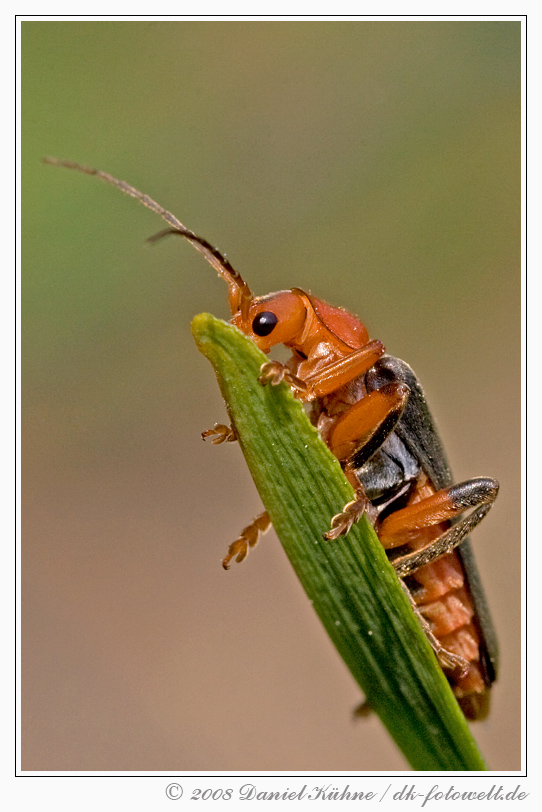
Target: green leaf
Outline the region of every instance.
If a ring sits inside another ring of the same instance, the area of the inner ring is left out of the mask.
[[[199,349],[212,363],[245,459],[280,541],[326,631],[370,703],[414,770],[481,771],[487,769],[446,679],[372,527],[364,519],[336,541],[324,541],[323,534],[329,529],[332,516],[340,511],[353,493],[338,463],[310,423],[300,403],[285,384],[262,386],[258,381],[260,365],[267,359],[254,344],[235,328],[207,314],[199,314],[191,325]]]

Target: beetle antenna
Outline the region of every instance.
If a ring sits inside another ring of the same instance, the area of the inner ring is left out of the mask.
[[[95,176],[114,186],[135,199],[164,219],[171,227],[150,238],[148,242],[153,242],[169,234],[176,234],[185,238],[199,251],[226,282],[229,288],[229,302],[233,314],[240,310],[245,311],[253,297],[249,288],[240,275],[223,255],[207,241],[188,229],[172,214],[147,195],[141,192],[124,181],[118,179],[108,173],[72,162],[64,161],[51,157],[45,157],[42,161],[47,164],[75,170],[88,175]]]

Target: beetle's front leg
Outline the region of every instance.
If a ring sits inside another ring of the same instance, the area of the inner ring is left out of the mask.
[[[364,346],[332,362],[325,365],[318,364],[315,372],[315,362],[308,360],[301,362],[299,366],[300,376],[296,376],[287,366],[277,361],[272,361],[264,364],[261,368],[261,375],[259,379],[262,384],[270,383],[277,384],[284,380],[298,393],[301,398],[308,400],[330,394],[369,370],[383,354],[385,350],[381,341],[374,340],[369,342]]]
[[[278,361],[272,361],[261,364],[259,382],[263,385],[270,383],[273,385],[277,385],[283,381],[287,383],[296,393],[302,394],[307,392],[307,386],[304,381],[291,372],[287,366]]]
[[[228,552],[222,562],[224,569],[229,569],[231,561],[235,558],[236,562],[239,563],[245,559],[250,548],[254,547],[258,542],[260,535],[263,535],[271,527],[271,521],[266,511],[259,515],[247,526],[242,530],[238,539],[229,546]],[[202,432],[202,439],[206,440],[208,439],[215,444],[220,444],[224,442],[232,442],[238,439],[234,428],[227,425],[216,423],[213,428]]]

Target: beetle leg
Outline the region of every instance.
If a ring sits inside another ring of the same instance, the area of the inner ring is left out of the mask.
[[[445,648],[433,633],[428,622],[421,613],[416,604],[409,590],[401,579],[400,582],[401,586],[410,603],[413,610],[436,656],[441,667],[446,670],[458,672],[458,676],[462,676],[467,673],[469,666],[469,662],[464,658]],[[370,715],[372,710],[369,700],[365,700],[354,708],[353,714],[354,718],[364,718]]]
[[[445,648],[432,631],[428,622],[418,608],[411,593],[402,580],[400,580],[401,586],[410,603],[439,662],[442,668],[453,671],[458,670],[458,676],[463,676],[468,670],[469,664],[467,660]]]
[[[237,436],[235,431],[233,428],[223,424],[216,423],[212,429],[205,430],[201,435],[204,440],[210,439],[213,444],[219,444],[225,442],[232,442],[237,440]]]
[[[273,385],[277,385],[283,381],[293,388],[297,392],[305,393],[307,389],[305,382],[299,378],[289,370],[287,366],[278,361],[272,361],[261,364],[259,382],[263,385],[270,383]]]
[[[354,466],[358,467],[371,457],[393,430],[400,418],[408,398],[409,390],[404,383],[391,383],[371,393],[351,406],[335,423],[327,440],[329,447],[341,462],[347,461],[344,467],[345,474],[356,491],[356,498],[345,506],[342,511],[334,516],[331,521],[331,529],[323,536],[328,540],[333,540],[347,533],[351,528],[363,515],[367,507],[368,501],[355,473]]]
[[[261,368],[260,383],[265,384],[270,382],[275,385],[284,380],[297,392],[309,399],[317,397],[322,397],[333,392],[357,377],[367,372],[383,354],[385,350],[381,341],[375,340],[369,342],[363,347],[353,351],[348,355],[321,368],[311,374],[305,374],[310,371],[311,361],[302,362],[301,366],[305,367],[305,373],[302,378],[295,375],[283,364],[277,361],[266,362]]]
[[[411,540],[416,532],[452,519],[460,515],[469,508],[476,508],[468,516],[458,522],[423,549],[401,556],[392,562],[396,572],[400,577],[404,577],[449,552],[461,543],[479,523],[490,509],[497,495],[499,487],[495,480],[480,477],[444,489],[401,510],[397,511],[386,518],[378,529],[379,538],[386,549],[397,547]]]
[[[225,557],[222,562],[224,569],[229,569],[230,563],[234,557],[238,564],[247,556],[249,549],[255,546],[258,540],[260,535],[265,533],[271,527],[271,521],[266,511],[254,518],[253,522],[242,530],[239,538],[229,546],[228,554]]]
[[[354,709],[352,713],[354,719],[366,718],[372,714],[373,710],[368,700],[364,700],[358,705]]]
[[[366,511],[368,501],[364,495],[362,498],[357,498],[348,503],[344,506],[343,511],[333,516],[331,520],[331,529],[324,534],[325,540],[334,540],[340,536],[348,533],[352,526],[360,520]]]
[[[369,502],[351,464],[347,464],[344,469],[345,476],[355,490],[356,498],[344,506],[343,511],[333,516],[330,523],[331,529],[323,535],[326,540],[334,540],[341,535],[345,535],[357,521],[361,519],[370,503]]]
[[[372,392],[352,405],[342,416],[335,421],[327,440],[329,446],[334,455],[342,462],[355,456],[355,464],[358,469],[370,458],[394,429],[403,413],[409,394],[409,388],[404,383],[392,383]]]
[[[372,340],[360,349],[354,350],[349,354],[319,369],[316,372],[302,376],[312,397],[322,397],[335,391],[355,378],[366,373],[382,356],[386,350],[380,340]],[[302,362],[303,367],[311,362]]]
[[[415,614],[436,656],[441,667],[446,670],[458,672],[458,676],[462,676],[468,671],[469,663],[466,659],[452,652],[444,647],[432,632],[429,624],[423,616],[415,603],[413,598],[410,592],[402,580],[400,580],[401,586],[410,603]],[[365,700],[354,708],[353,715],[355,719],[368,717],[372,713],[372,708],[368,700]]]

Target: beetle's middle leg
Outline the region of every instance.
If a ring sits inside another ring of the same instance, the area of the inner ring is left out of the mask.
[[[355,403],[335,421],[325,438],[331,450],[343,465],[344,472],[356,493],[356,498],[345,506],[342,511],[334,516],[331,521],[331,528],[325,535],[325,539],[332,540],[348,532],[353,524],[359,520],[365,511],[367,502],[363,489],[355,473],[355,469],[361,466],[374,454],[397,425],[407,402],[409,390],[405,383],[393,382],[369,394]]]

